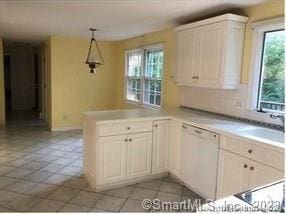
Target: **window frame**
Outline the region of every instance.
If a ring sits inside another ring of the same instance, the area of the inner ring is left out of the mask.
[[[277,18],[269,19],[268,20],[260,21],[252,23],[251,27],[253,31],[252,47],[251,62],[251,70],[249,80],[249,88],[248,95],[249,93],[248,104],[248,109],[260,113],[265,113],[265,111],[260,111],[259,106],[260,108],[259,101],[260,97],[262,80],[263,74],[262,75],[263,57],[265,37],[267,32],[273,32],[281,30],[285,30],[284,25],[284,19],[282,16]],[[277,113],[281,114],[281,112],[274,111],[270,110],[266,110],[267,113]]]
[[[165,66],[164,60],[165,62],[165,56],[164,43],[157,43],[155,44],[149,45],[138,48],[133,49],[129,49],[125,51],[125,64],[124,85],[124,102],[127,103],[143,106],[153,107],[157,108],[161,108],[163,105],[164,77],[165,69],[164,64]],[[151,50],[162,50],[163,52],[163,60],[162,69],[163,67],[162,73],[161,86],[161,90],[160,97],[161,95],[160,105],[152,104],[148,103],[144,103],[144,80],[149,78],[145,78],[145,69],[147,57],[146,58],[146,53]],[[137,101],[127,99],[128,70],[128,54],[134,52],[141,52],[142,56],[142,60],[141,65],[142,69],[141,78],[141,82],[140,99],[137,103]]]

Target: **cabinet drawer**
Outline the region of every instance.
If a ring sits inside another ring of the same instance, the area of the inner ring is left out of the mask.
[[[153,121],[141,121],[137,122],[132,122],[116,123],[99,125],[99,136],[106,136],[124,134],[134,133],[147,132],[151,132],[153,129]]]
[[[243,156],[248,158],[268,165],[281,170],[284,170],[284,153],[283,151],[279,151],[273,150],[272,149],[261,146],[256,145],[244,140],[232,138],[224,136],[221,136],[221,140],[220,147],[224,149],[229,151]]]

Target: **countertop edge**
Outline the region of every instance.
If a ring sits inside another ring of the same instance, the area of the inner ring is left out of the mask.
[[[261,146],[262,145],[271,149],[277,150],[281,151],[282,148],[283,152],[285,148],[285,144],[277,143],[273,141],[268,140],[262,141],[253,139],[249,137],[238,134],[237,134],[223,130],[219,128],[214,128],[207,125],[202,124],[176,117],[176,116],[169,115],[155,116],[146,116],[142,117],[126,118],[122,119],[118,118],[119,119],[112,119],[98,120],[97,121],[96,116],[85,113],[83,113],[85,121],[86,120],[95,120],[97,124],[101,125],[104,124],[118,123],[127,122],[143,121],[154,120],[169,120],[167,119],[178,121],[186,124],[217,133],[221,135],[243,139],[250,142]],[[117,110],[111,110],[111,112],[115,112],[119,110]],[[100,113],[100,111],[97,112]]]

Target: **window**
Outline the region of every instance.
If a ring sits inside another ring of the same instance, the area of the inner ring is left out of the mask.
[[[285,109],[285,81],[284,77],[285,71],[285,34],[283,18],[275,18],[258,22],[252,24],[254,31],[253,37],[252,58],[252,70],[250,78],[251,87],[249,88],[250,100],[249,99],[250,108],[259,112],[269,112],[284,113]]]
[[[161,45],[155,46],[137,50],[127,51],[126,58],[127,65],[126,66],[126,100],[142,104],[157,106],[161,106],[162,100],[162,90],[163,68],[163,49]]]
[[[285,108],[285,92],[284,94],[285,82],[284,77],[285,69],[284,65],[285,53],[284,46],[285,48],[285,34],[284,30],[278,30],[276,31],[270,31],[264,33],[263,44],[262,58],[259,90],[258,99],[258,108],[263,110],[270,111],[284,112]]]

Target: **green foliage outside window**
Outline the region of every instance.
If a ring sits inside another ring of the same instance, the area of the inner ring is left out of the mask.
[[[264,51],[263,56],[263,65],[262,69],[263,75],[261,97],[261,101],[268,101],[278,103],[285,103],[285,91],[284,93],[285,83],[284,77],[285,71],[285,30],[270,32],[265,33]]]

